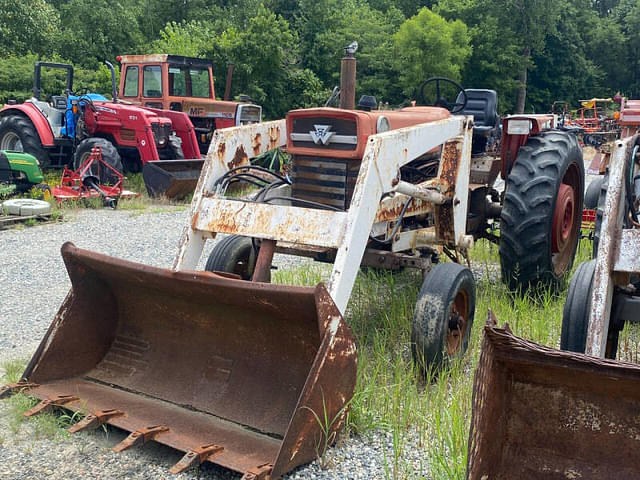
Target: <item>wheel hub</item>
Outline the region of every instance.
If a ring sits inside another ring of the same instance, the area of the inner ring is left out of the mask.
[[[570,242],[573,228],[575,211],[575,193],[573,188],[566,184],[562,183],[559,188],[555,206],[552,230],[552,249],[553,253],[557,253],[563,251]]]
[[[19,152],[23,152],[24,148],[21,141],[19,136],[15,133],[10,131],[5,134],[0,145],[0,150],[6,150]]]

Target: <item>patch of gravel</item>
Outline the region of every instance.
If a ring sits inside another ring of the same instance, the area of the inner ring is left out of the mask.
[[[169,267],[175,254],[179,237],[188,217],[188,209],[169,209],[165,212],[140,214],[129,211],[87,210],[75,212],[65,222],[0,232],[0,282],[2,294],[0,298],[0,361],[30,358],[68,292],[70,285],[60,253],[60,246],[67,241],[72,241],[76,246],[121,258],[160,267]],[[168,468],[182,457],[176,450],[153,443],[118,454],[112,452],[110,448],[126,436],[125,432],[113,428],[60,436],[53,439],[39,438],[31,422],[25,422],[17,434],[11,431],[12,414],[9,402],[0,400],[0,478],[4,480],[28,479],[32,480],[111,479],[196,479],[215,480],[238,479],[240,475],[207,463],[198,470],[175,476],[168,475]],[[322,468],[317,461],[296,470],[284,478],[292,479],[370,479],[385,478],[385,457],[389,463],[393,457],[393,440],[385,432],[374,432],[365,438],[353,437],[344,439],[327,454],[328,467]],[[401,461],[412,470],[420,473],[426,454],[421,448],[407,448]],[[273,262],[281,269],[292,268],[300,259],[278,255]],[[203,266],[214,243],[209,241],[199,268]]]

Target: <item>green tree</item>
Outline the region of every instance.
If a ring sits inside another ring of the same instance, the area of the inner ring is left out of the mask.
[[[76,63],[86,65],[101,63],[105,60],[113,60],[118,54],[135,53],[139,47],[144,42],[137,19],[138,11],[134,4],[120,0],[71,0],[60,7],[62,26],[61,42],[58,51]]]
[[[460,20],[448,21],[436,13],[424,7],[418,14],[403,23],[394,38],[400,74],[400,82],[406,93],[413,92],[420,83],[431,76],[442,76],[449,77],[455,80],[460,80],[463,67],[472,52],[470,44],[470,38],[466,25]]]
[[[41,54],[51,54],[57,41],[60,19],[57,11],[44,0],[1,0],[0,5],[0,55],[4,56],[13,55],[24,55],[30,52]]]

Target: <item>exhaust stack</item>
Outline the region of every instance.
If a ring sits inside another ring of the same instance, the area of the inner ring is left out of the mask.
[[[355,41],[345,48],[345,55],[341,60],[341,75],[340,98],[340,108],[352,110],[355,109],[356,69],[356,61],[355,54],[358,48],[358,43]]]

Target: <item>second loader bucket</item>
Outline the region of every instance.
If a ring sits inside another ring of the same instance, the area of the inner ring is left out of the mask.
[[[133,263],[76,248],[67,242],[61,251],[73,286],[23,376],[27,394],[43,400],[30,414],[55,405],[89,414],[73,431],[108,423],[133,433],[113,449],[119,451],[151,439],[187,453],[171,471],[177,472],[205,460],[245,474],[245,478],[277,478],[295,467],[315,459],[323,442],[323,428],[328,428],[331,439],[343,425],[356,382],[356,348],[350,331],[324,287],[296,287],[248,282],[209,272],[173,271]],[[319,423],[328,417],[329,425]]]
[[[552,349],[514,336],[507,328],[499,328],[489,322],[485,328],[481,357],[476,373],[473,394],[473,410],[469,444],[467,479],[475,480],[538,479],[627,479],[640,478],[640,366]]]
[[[194,191],[197,183],[204,163],[204,159],[195,159],[191,160],[162,160],[146,162],[143,167],[143,177],[149,196],[154,197],[164,196],[168,198],[182,198]]]

